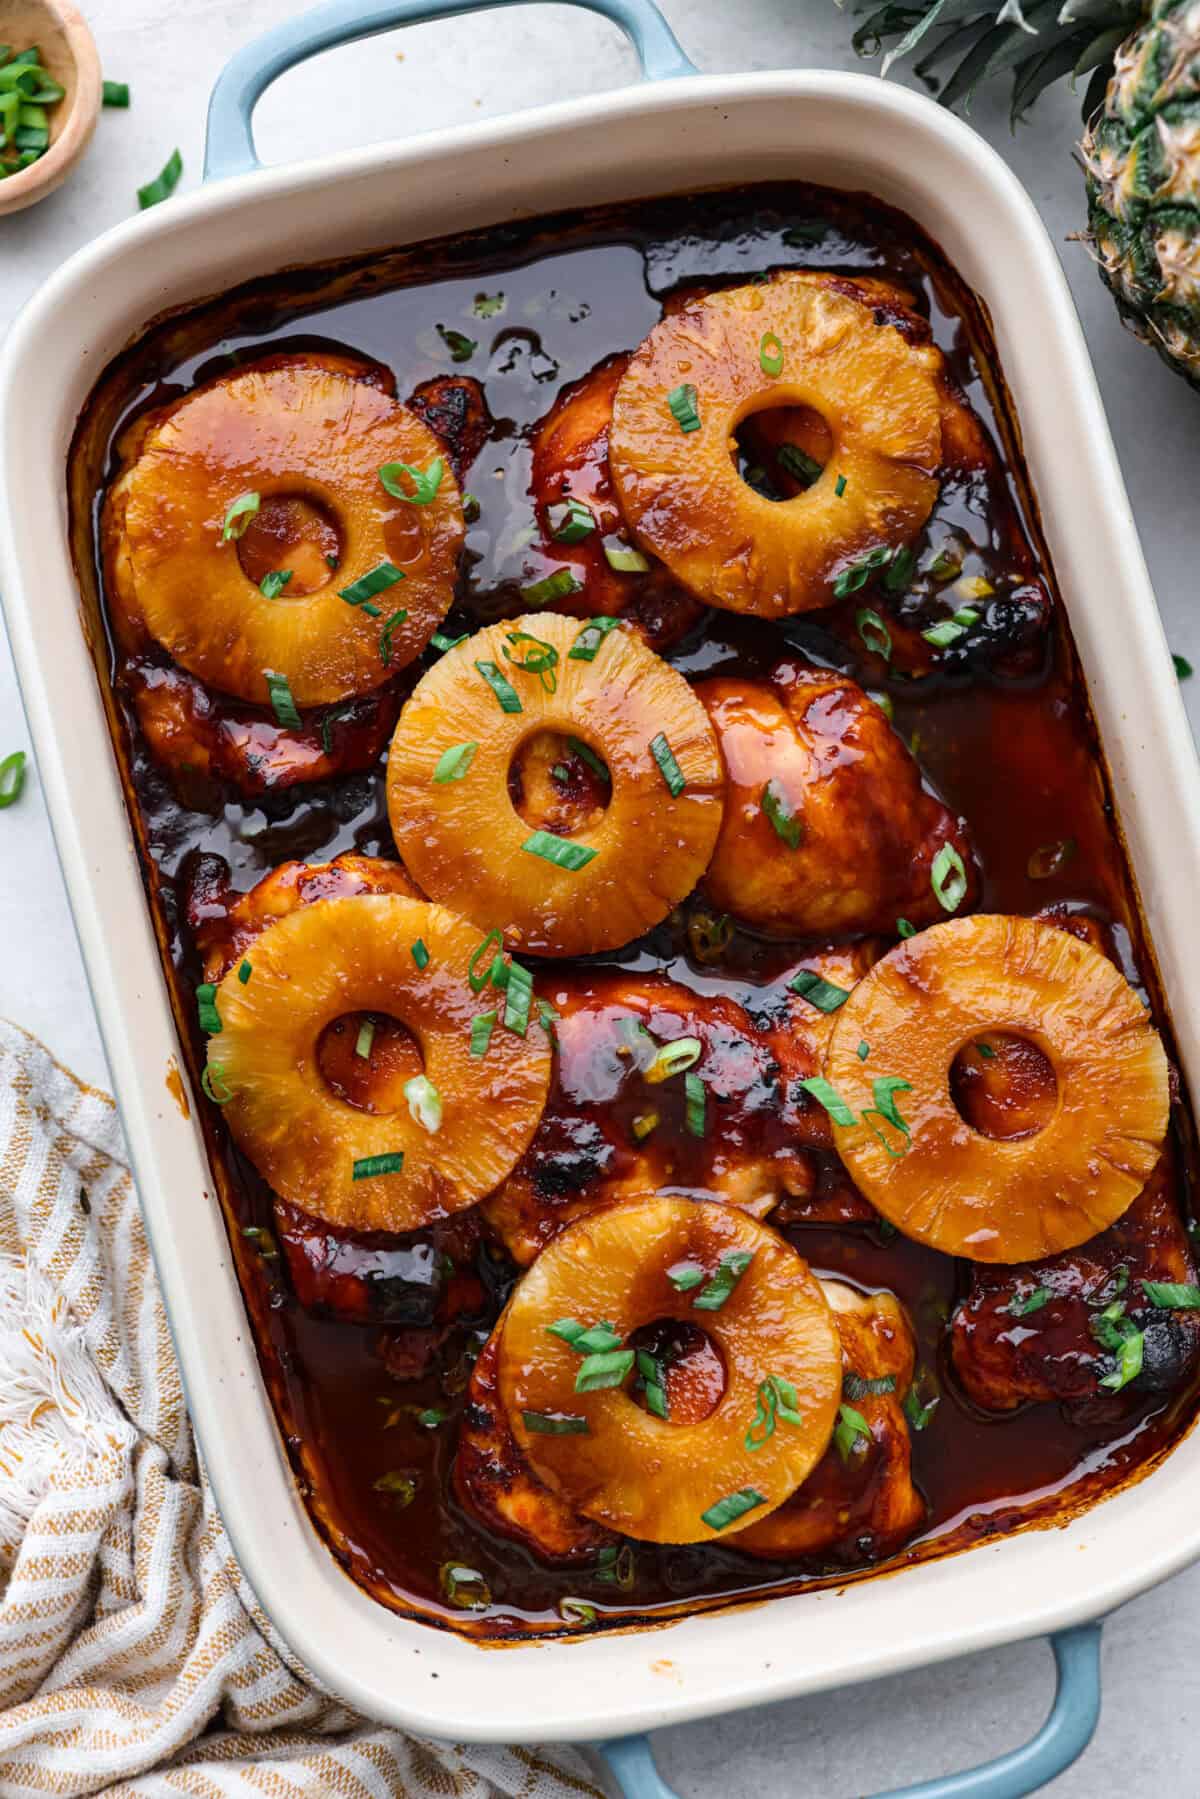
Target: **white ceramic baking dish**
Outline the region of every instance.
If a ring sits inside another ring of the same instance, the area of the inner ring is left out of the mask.
[[[1031,1531],[889,1577],[689,1619],[650,1632],[493,1649],[391,1614],[352,1584],[319,1541],[299,1501],[263,1386],[197,1124],[183,1116],[165,1084],[179,1050],[68,552],[64,468],[73,425],[98,374],[153,316],[287,264],[332,258],[569,207],[755,180],[801,176],[872,193],[916,218],[986,303],[1112,772],[1115,793],[1186,1068],[1200,1080],[1200,990],[1192,912],[1200,885],[1200,780],[1187,725],[1090,365],[1059,265],[1031,203],[1002,161],[969,129],[930,102],[866,76],[815,71],[696,77],[648,0],[588,0],[631,32],[652,75],[678,79],[298,165],[255,171],[248,114],[266,81],[313,49],[414,18],[467,10],[459,0],[338,1],[277,31],[234,61],[214,96],[210,144],[214,184],[119,226],[52,276],[11,331],[0,369],[0,576],[35,746],[199,1439],[240,1561],[278,1628],[319,1677],[367,1713],[442,1737],[501,1740],[600,1738],[850,1682],[1092,1619],[1200,1555],[1200,1435],[1193,1433],[1150,1476],[1059,1529]],[[1094,1667],[1094,1634],[1061,1643],[1076,1697],[1022,1773],[1010,1759],[973,1793],[1028,1792],[1086,1735],[1097,1697],[1074,1680]],[[647,1770],[626,1747],[622,1770],[645,1788]],[[28,406],[27,370],[38,367],[39,405]]]

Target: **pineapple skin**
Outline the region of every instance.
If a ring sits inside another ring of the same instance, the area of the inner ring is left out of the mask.
[[[1200,388],[1200,0],[1158,0],[1145,23],[1118,47],[1103,106],[1091,120],[1080,147],[1087,178],[1089,241],[1103,277],[1128,325],[1194,386]]]

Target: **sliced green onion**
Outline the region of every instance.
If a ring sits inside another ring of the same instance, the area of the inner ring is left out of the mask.
[[[555,570],[547,577],[522,587],[521,592],[522,598],[529,606],[536,607],[551,605],[556,601],[582,590],[584,584],[572,570],[561,568]]]
[[[609,566],[616,572],[633,574],[648,572],[651,566],[649,559],[635,548],[625,543],[618,537],[606,537],[603,544],[604,553]]]
[[[631,1349],[618,1349],[587,1355],[578,1370],[574,1384],[576,1392],[583,1393],[618,1387],[633,1368],[636,1353]]]
[[[430,959],[430,954],[423,940],[419,938],[412,943],[410,951],[413,960],[418,970],[423,971],[428,966]]]
[[[887,626],[876,610],[860,609],[856,614],[856,625],[860,639],[869,653],[877,654],[887,661],[891,661],[892,651],[892,640]]]
[[[896,1386],[896,1377],[892,1374],[871,1378],[865,1378],[852,1371],[847,1371],[843,1377],[843,1393],[849,1400],[859,1400],[894,1393]]]
[[[265,575],[260,583],[260,591],[266,599],[275,599],[283,590],[292,578],[293,570],[272,570]]]
[[[1200,1286],[1183,1283],[1173,1283],[1143,1280],[1141,1284],[1147,1299],[1154,1307],[1189,1310],[1200,1310]]]
[[[921,1432],[927,1427],[939,1403],[939,1397],[935,1395],[928,1403],[923,1403],[918,1395],[915,1382],[905,1395],[902,1404],[903,1411],[910,1426],[914,1431]]]
[[[521,670],[538,676],[546,693],[553,694],[557,687],[557,677],[558,651],[554,645],[531,634],[520,630],[506,631],[506,641],[503,647],[504,656]],[[523,645],[533,646],[519,656],[515,652]]]
[[[11,752],[0,763],[0,809],[6,809],[16,803],[22,794],[26,773],[26,753],[22,751]]]
[[[891,559],[882,577],[884,589],[891,593],[901,592],[907,588],[915,569],[916,561],[916,554],[909,546],[898,546],[894,549]]]
[[[506,1028],[521,1037],[525,1036],[528,1027],[532,997],[532,977],[524,967],[514,961],[509,965],[505,987],[505,1005],[503,1023]]]
[[[701,1521],[713,1531],[723,1530],[750,1511],[767,1502],[764,1496],[752,1488],[745,1488],[720,1499],[701,1514]]]
[[[426,1075],[421,1074],[405,1082],[402,1091],[407,1102],[411,1118],[430,1134],[435,1134],[440,1130],[443,1117],[443,1103],[438,1089]]]
[[[1181,681],[1191,678],[1194,672],[1193,665],[1183,656],[1173,652],[1172,660],[1177,678]]]
[[[355,1046],[355,1055],[361,1059],[369,1061],[371,1054],[376,1028],[375,1021],[368,1016],[362,1023],[357,1034]]]
[[[470,741],[451,746],[442,753],[435,767],[432,777],[433,782],[443,784],[464,779],[479,747],[478,741]]]
[[[1118,1365],[1114,1371],[1100,1380],[1099,1386],[1114,1392],[1120,1391],[1141,1373],[1143,1362],[1144,1332],[1135,1331],[1124,1338],[1117,1353]]]
[[[650,1136],[660,1123],[660,1114],[653,1110],[646,1113],[635,1115],[631,1124],[632,1133],[636,1141],[641,1142]]]
[[[803,824],[792,802],[780,783],[772,777],[763,787],[760,798],[761,808],[780,840],[792,851],[798,850],[805,834]]]
[[[468,981],[473,993],[479,994],[490,980],[493,963],[489,959],[482,973],[478,972],[481,959],[486,957],[493,944],[499,946],[497,960],[503,949],[503,936],[499,929],[492,929],[475,949],[468,963]]]
[[[564,1318],[546,1327],[546,1333],[557,1337],[581,1355],[597,1354],[619,1349],[622,1342],[621,1337],[605,1320],[587,1328],[572,1318]]]
[[[393,634],[407,619],[409,615],[407,609],[398,609],[384,622],[379,644],[379,651],[382,664],[386,667],[390,665]]]
[[[648,1411],[663,1420],[669,1420],[669,1411],[664,1374],[659,1362],[647,1351],[639,1349],[636,1353],[636,1362]]]
[[[436,327],[438,333],[449,350],[452,362],[461,363],[470,360],[478,347],[477,342],[456,329],[445,326],[439,323]]]
[[[486,319],[493,317],[503,312],[505,308],[505,296],[503,292],[498,292],[494,295],[489,295],[481,292],[475,296],[472,309],[475,316]]]
[[[226,512],[221,531],[221,543],[236,539],[240,539],[259,510],[261,503],[261,497],[258,492],[249,491],[243,493],[233,500]]]
[[[413,465],[397,462],[388,463],[378,468],[378,477],[383,487],[390,495],[406,504],[421,506],[429,505],[437,495],[445,470],[444,458],[436,457],[423,472]],[[411,483],[412,491],[408,491],[401,480],[402,475]]]
[[[702,1284],[705,1278],[704,1270],[696,1263],[686,1261],[673,1265],[667,1272],[668,1279],[679,1292],[687,1292]]]
[[[384,560],[345,589],[339,590],[339,596],[351,606],[364,608],[370,615],[379,616],[378,608],[371,612],[368,603],[374,596],[385,591],[405,578],[404,573],[389,561]]]
[[[833,590],[836,598],[843,598],[861,589],[875,571],[889,562],[893,553],[890,546],[878,546],[840,572],[835,581]]]
[[[373,1490],[386,1494],[396,1508],[405,1508],[413,1502],[417,1491],[417,1482],[415,1478],[401,1470],[392,1469],[386,1472],[372,1483]]]
[[[704,1083],[701,1077],[689,1072],[685,1077],[685,1128],[690,1135],[703,1139],[706,1129],[706,1092]]]
[[[597,1583],[614,1584],[623,1590],[628,1590],[633,1586],[636,1569],[634,1553],[630,1544],[626,1543],[620,1547],[610,1545],[600,1549],[597,1555],[593,1578]]]
[[[556,1435],[589,1434],[588,1420],[583,1415],[561,1414],[552,1414],[530,1411],[523,1411],[522,1416],[526,1429],[535,1434]]]
[[[439,1571],[439,1578],[442,1592],[447,1601],[456,1608],[471,1611],[483,1611],[488,1609],[492,1602],[490,1589],[483,1575],[470,1567],[454,1563],[445,1563]]]
[[[701,421],[697,407],[697,390],[693,384],[685,383],[677,386],[669,393],[667,402],[670,411],[681,431],[686,434],[700,429]]]
[[[470,1039],[470,1055],[479,1058],[486,1056],[498,1014],[495,1010],[479,1015],[472,1020]]]
[[[1024,1296],[1013,1296],[1005,1309],[1010,1315],[1020,1317],[1029,1315],[1041,1309],[1053,1298],[1052,1289],[1040,1285]]]
[[[210,1035],[218,1034],[224,1029],[216,1002],[216,983],[201,983],[195,989],[200,1029]]]
[[[895,1094],[912,1090],[911,1083],[900,1077],[885,1076],[875,1078],[872,1085],[876,1110],[897,1129],[907,1136],[911,1133],[909,1127],[900,1115],[896,1107]]]
[[[102,104],[107,107],[120,108],[128,108],[130,104],[130,89],[128,84],[105,80],[102,85]]]
[[[611,785],[611,775],[603,760],[584,742],[576,737],[568,737],[566,741],[571,751],[585,763],[599,779]]]
[[[812,486],[823,474],[823,465],[805,452],[799,446],[786,442],[776,453],[776,461],[783,470],[794,479],[803,483],[807,486]]]
[[[856,1409],[844,1403],[839,1406],[838,1422],[834,1434],[834,1444],[843,1462],[848,1462],[860,1440],[871,1441],[871,1431],[868,1422]]]
[[[140,209],[144,210],[169,198],[177,185],[183,171],[183,163],[179,150],[175,149],[160,172],[153,180],[136,191]]]
[[[593,860],[598,853],[596,849],[565,839],[543,830],[537,830],[521,846],[525,852],[536,855],[562,869],[573,872],[580,870]]]
[[[301,727],[301,718],[294,701],[286,675],[267,670],[264,674],[270,702],[277,721],[282,727],[294,729]]]
[[[201,1084],[203,1092],[215,1104],[224,1105],[234,1097],[233,1092],[224,1081],[224,1070],[221,1065],[213,1063],[206,1066],[202,1073]]]
[[[812,1095],[823,1107],[834,1122],[844,1126],[850,1126],[856,1122],[854,1113],[824,1077],[817,1076],[801,1080],[800,1086]]]
[[[693,1301],[693,1308],[708,1311],[720,1311],[752,1262],[755,1251],[729,1251],[721,1256],[717,1271],[709,1278],[702,1290]]]
[[[896,918],[896,935],[903,940],[911,938],[917,934],[916,929],[907,918]]]
[[[617,618],[601,615],[591,619],[581,629],[568,653],[568,659],[594,661],[597,653],[605,638],[620,622]]]
[[[1030,879],[1041,880],[1052,878],[1060,872],[1072,858],[1076,850],[1075,839],[1066,839],[1040,847],[1030,856],[1027,866],[1027,873]]]
[[[660,1083],[695,1066],[704,1051],[700,1038],[682,1037],[663,1044],[656,1050],[652,1059],[642,1071],[644,1080],[652,1084]]]
[[[352,1167],[352,1177],[354,1181],[400,1172],[404,1163],[404,1152],[396,1151],[354,1160]]]
[[[784,364],[784,353],[781,341],[773,331],[768,331],[760,338],[759,354],[760,366],[763,372],[771,377],[778,377],[782,372]]]
[[[521,713],[523,709],[521,701],[515,690],[494,662],[490,660],[480,660],[475,662],[475,667],[494,694],[503,712],[511,714]]]
[[[771,1375],[758,1385],[755,1416],[745,1436],[744,1445],[747,1451],[753,1452],[762,1448],[775,1431],[778,1420],[797,1426],[803,1426],[803,1418],[798,1409],[798,1397],[794,1385],[782,1376]]]
[[[242,1237],[254,1244],[259,1255],[265,1260],[273,1260],[278,1258],[279,1250],[272,1232],[266,1228],[248,1225],[241,1228]]]
[[[650,750],[671,796],[678,797],[686,789],[686,782],[666,735],[660,732],[650,743]]]
[[[950,844],[943,844],[933,861],[931,869],[931,886],[936,898],[947,913],[955,912],[966,896],[968,884],[965,868],[959,852]]]
[[[814,971],[802,969],[789,984],[790,990],[806,1000],[823,1013],[829,1014],[837,1010],[849,998],[849,990],[843,989],[826,980]]]
[[[556,541],[572,544],[583,540],[596,530],[596,520],[590,509],[582,502],[569,496],[563,502],[547,507],[546,516],[551,535]]]
[[[462,643],[466,642],[469,634],[464,633],[455,638],[450,638],[439,632],[435,632],[430,639],[430,646],[443,654],[455,648]]]

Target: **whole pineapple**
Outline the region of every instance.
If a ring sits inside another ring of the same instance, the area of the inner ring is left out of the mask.
[[[855,46],[872,55],[894,40],[881,71],[921,47],[915,71],[949,105],[968,111],[975,91],[988,77],[1011,71],[1013,119],[1022,117],[1045,88],[1062,78],[1090,76],[1084,102],[1085,134],[1080,149],[1088,191],[1088,241],[1126,322],[1190,382],[1200,387],[1200,0],[1156,0],[1150,12],[1131,0],[1005,0],[999,7],[972,0],[886,0],[855,33]]]

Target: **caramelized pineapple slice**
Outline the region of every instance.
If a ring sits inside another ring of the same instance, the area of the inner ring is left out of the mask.
[[[320,358],[273,358],[225,374],[161,411],[130,441],[131,462],[106,501],[107,560],[128,633],[136,619],[176,662],[217,690],[266,707],[272,700],[267,674],[285,678],[295,706],[317,706],[372,691],[422,651],[450,605],[464,526],[458,487],[439,441],[419,419],[387,393]],[[398,477],[407,498],[395,498],[381,483],[379,470],[400,463],[438,481],[426,500],[410,475]],[[388,564],[399,577],[356,604],[342,595]],[[235,536],[226,532],[231,506],[245,495],[257,495],[258,509],[233,521]]]
[[[907,1235],[946,1253],[988,1263],[1028,1261],[1082,1244],[1113,1223],[1133,1202],[1155,1165],[1168,1124],[1169,1088],[1167,1059],[1151,1018],[1119,971],[1097,950],[1055,926],[1020,917],[982,915],[945,922],[895,946],[861,981],[838,1012],[824,1070],[839,1103],[853,1114],[852,1124],[834,1110],[835,1144],[855,1183],[882,1215]],[[956,1058],[993,1031],[1027,1039],[1047,1059],[1056,1083],[1056,1102],[1042,1127],[1023,1137],[985,1136],[962,1117],[951,1090]]]
[[[909,543],[928,517],[938,493],[936,473],[942,455],[940,353],[934,346],[909,343],[894,325],[879,322],[866,300],[785,272],[762,284],[722,290],[659,322],[635,353],[616,393],[610,437],[610,468],[623,515],[639,541],[697,595],[718,607],[772,618],[832,604],[837,575],[873,550]],[[735,464],[736,428],[754,412],[798,407],[816,414],[828,428],[830,451],[821,474],[808,489],[780,502],[767,499],[742,480]]]
[[[716,739],[704,709],[685,680],[645,646],[633,631],[606,620],[588,626],[549,612],[491,625],[444,655],[418,684],[404,708],[390,749],[387,783],[389,817],[399,852],[422,890],[487,930],[497,928],[534,954],[570,956],[621,946],[639,936],[692,890],[707,865],[722,819],[723,774]],[[601,770],[573,829],[568,809],[538,807],[545,767],[562,766],[564,796],[570,784],[561,756],[544,754],[547,737],[561,748],[581,743],[588,765]]]
[[[303,905],[260,933],[253,946],[248,980],[232,966],[215,991],[221,1029],[209,1040],[208,1077],[233,1136],[277,1194],[331,1224],[364,1231],[409,1232],[474,1203],[507,1176],[534,1134],[548,1090],[552,1058],[546,1034],[533,1028],[523,1037],[497,1022],[484,1053],[473,1053],[472,1021],[482,1008],[467,976],[479,933],[443,908],[397,895],[362,894]],[[326,1033],[356,1014],[390,1019],[389,1079],[373,1090],[369,1110],[353,1103],[350,1083],[330,1080]],[[408,1084],[422,1073],[434,1092],[414,1099]]]
[[[731,1536],[782,1503],[818,1462],[833,1432],[842,1383],[840,1343],[828,1304],[805,1262],[780,1236],[742,1212],[714,1203],[655,1197],[623,1203],[580,1218],[549,1245],[519,1283],[506,1314],[500,1346],[500,1391],[512,1432],[531,1469],[573,1510],[624,1535],[659,1542],[702,1542]],[[629,1342],[632,1334],[674,1324],[699,1333],[716,1380],[674,1420],[664,1392]],[[564,1339],[574,1323],[594,1330],[595,1354]],[[646,1409],[633,1396],[638,1376],[648,1383]],[[663,1394],[655,1414],[650,1387]]]

